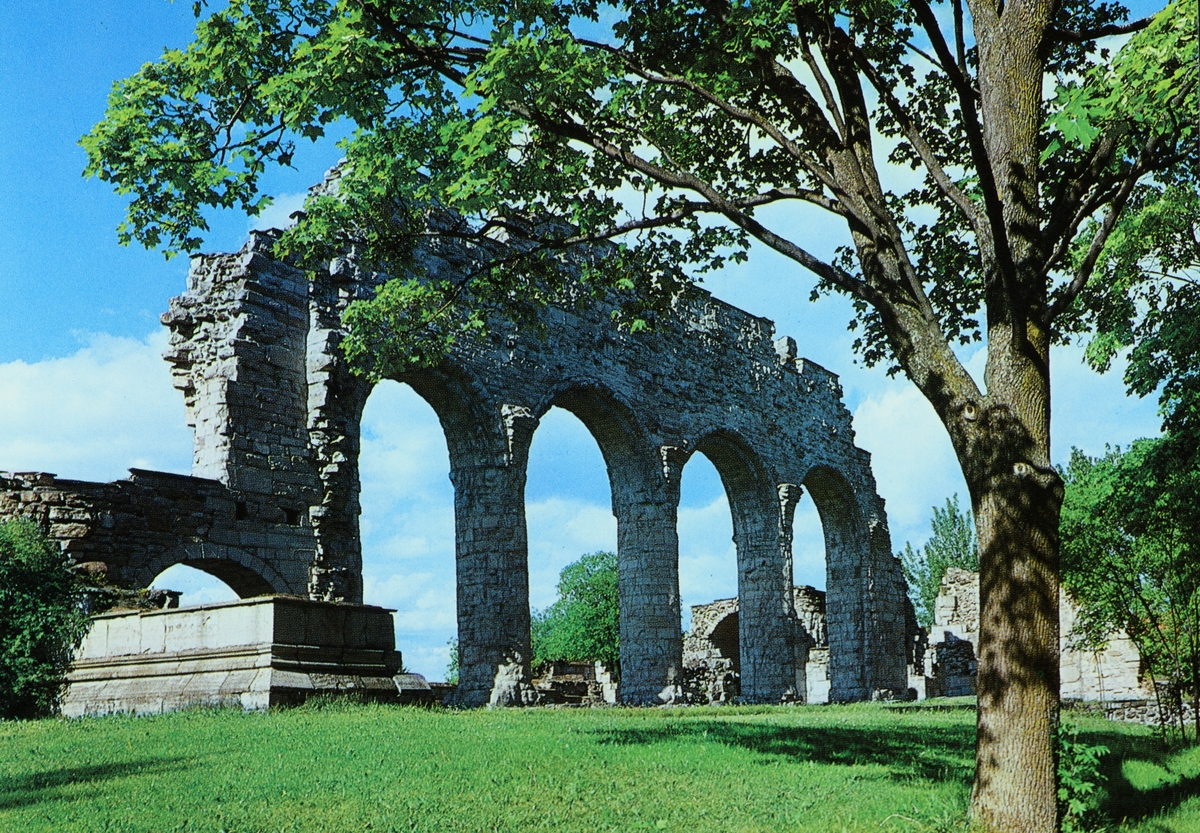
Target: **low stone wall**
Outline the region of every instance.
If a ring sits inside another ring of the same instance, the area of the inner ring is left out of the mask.
[[[199,568],[221,579],[242,597],[278,593],[303,594],[307,586],[315,539],[306,512],[263,495],[247,494],[206,478],[132,469],[129,479],[106,483],[62,479],[44,472],[13,473],[0,471],[0,520],[29,519],[78,564],[85,564],[109,584],[130,590],[148,587],[160,571],[179,562]]]
[[[596,661],[589,663],[551,662],[538,669],[530,683],[539,694],[539,705],[570,705],[593,706],[617,703],[617,684],[602,662]]]

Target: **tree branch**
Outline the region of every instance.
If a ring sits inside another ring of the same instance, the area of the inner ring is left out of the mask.
[[[579,39],[580,44],[606,51],[622,60],[628,70],[647,82],[687,89],[735,119],[760,129],[782,149],[802,165],[821,183],[832,190],[836,188],[836,182],[829,171],[818,160],[798,146],[776,125],[761,114],[734,104],[687,78],[653,71],[636,62],[620,50],[605,44]]]
[[[1060,291],[1049,309],[1048,320],[1052,320],[1071,305],[1087,283],[1093,273],[1095,265],[1129,197],[1140,178],[1148,169],[1147,162],[1162,136],[1154,135],[1148,139],[1137,160],[1131,167],[1120,187],[1110,202],[1108,210],[1071,282]]]
[[[986,224],[980,215],[977,207],[970,199],[950,178],[943,167],[939,164],[933,151],[909,116],[902,104],[879,76],[877,69],[864,57],[857,45],[852,45],[859,68],[875,88],[927,169],[943,192],[964,214],[977,234],[986,233]]]
[[[1048,33],[1049,38],[1054,41],[1062,43],[1086,43],[1104,37],[1136,32],[1147,28],[1153,19],[1153,15],[1136,21],[1123,24],[1109,24],[1091,30],[1077,31],[1068,30],[1051,27]]]
[[[702,196],[713,208],[713,213],[718,213],[765,244],[851,295],[873,304],[885,304],[886,300],[879,291],[844,271],[819,259],[803,248],[771,231],[741,208],[736,201],[725,198],[708,183],[690,174],[671,171],[617,146],[578,123],[557,121],[543,114],[535,113],[520,103],[510,103],[512,111],[551,133],[586,144],[604,155],[669,187],[692,191]]]
[[[1014,273],[1013,259],[1003,214],[1003,209],[976,108],[976,92],[968,77],[959,71],[934,15],[926,0],[912,0],[914,10],[943,64],[956,67],[948,76],[958,95],[963,124],[979,180],[991,233],[980,244],[990,243],[1009,304],[1015,309],[1017,300],[1015,287],[1009,285],[1008,277]],[[997,12],[994,7],[979,8],[979,14],[974,13],[978,3],[972,6],[977,25],[981,25],[981,16],[994,20]]]

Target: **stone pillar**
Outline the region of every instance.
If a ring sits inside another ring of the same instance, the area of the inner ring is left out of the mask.
[[[307,339],[308,427],[311,457],[321,488],[318,500],[308,508],[316,545],[311,565],[308,592],[311,599],[362,603],[362,548],[360,535],[361,491],[359,468],[361,416],[372,386],[366,379],[352,373],[342,348],[344,333],[341,321],[346,306],[357,297],[347,287],[344,274],[319,275],[312,283],[309,326]]]
[[[673,702],[681,696],[679,675],[682,668],[682,640],[678,566],[677,490],[664,489],[632,495],[615,506],[617,520],[620,611],[620,651],[621,673],[619,696],[622,703],[658,705]]]
[[[866,700],[870,695],[865,654],[867,631],[865,618],[867,590],[864,565],[868,544],[852,494],[843,477],[826,469],[817,469],[804,482],[816,504],[824,533],[827,572],[826,595],[826,620],[829,649],[830,702],[846,702]]]
[[[451,476],[455,492],[459,682],[455,700],[463,706],[532,704],[537,696],[529,682],[530,644],[530,620],[527,541],[524,504],[527,452],[537,420],[524,408],[505,405],[502,414],[508,452],[498,455],[465,453],[451,442]]]
[[[764,505],[752,495],[735,496],[734,520],[739,582],[739,629],[741,697],[748,702],[773,703],[795,698],[795,643],[796,621],[792,590],[791,521],[801,490],[792,484],[782,484],[778,490],[779,501],[776,506]]]

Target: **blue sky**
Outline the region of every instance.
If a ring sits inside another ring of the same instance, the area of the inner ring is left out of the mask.
[[[129,466],[188,472],[192,439],[161,353],[166,341],[158,317],[184,288],[188,260],[117,245],[115,229],[123,217],[124,201],[101,182],[81,178],[85,157],[77,141],[103,114],[110,85],[169,48],[186,46],[194,24],[190,3],[153,0],[42,3],[6,1],[0,14],[0,470],[45,470],[80,479],[117,480]],[[396,608],[398,645],[410,667],[436,678],[444,671],[446,642],[454,633],[452,500],[444,442],[432,410],[409,389],[390,383],[373,393],[364,418],[363,506],[366,601]],[[756,250],[748,263],[708,279],[705,286],[723,299],[776,321],[778,333],[796,337],[801,354],[840,375],[860,444],[873,453],[876,477],[887,504],[894,548],[927,538],[930,507],[964,488],[943,429],[912,385],[852,362],[849,305],[837,297],[810,304],[811,278],[775,254]],[[574,416],[552,410],[534,437],[527,492],[532,602],[538,608],[552,602],[557,571],[584,552],[616,547],[606,476],[597,446]],[[1082,366],[1080,349],[1068,347],[1054,354],[1054,457],[1061,462],[1075,445],[1093,453],[1158,431],[1154,401],[1126,399],[1118,372],[1101,377]],[[736,575],[728,508],[712,465],[698,456],[685,469],[680,517],[682,598],[685,606],[736,593]],[[256,221],[231,211],[214,217],[206,251],[236,250],[251,226],[279,224],[340,154],[331,143],[301,146],[294,170],[273,171],[265,183],[279,203]],[[806,499],[796,517],[797,582],[823,586],[823,550],[817,513]],[[819,254],[828,254],[844,235],[839,226],[815,213],[791,217],[783,227]],[[160,583],[186,590],[192,601],[217,599],[227,590],[174,570]],[[982,356],[966,352],[969,368],[980,376]]]

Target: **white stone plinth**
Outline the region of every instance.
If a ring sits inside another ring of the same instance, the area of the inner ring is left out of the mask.
[[[401,668],[400,654],[396,652],[391,611],[380,607],[322,602],[287,596],[267,596],[235,602],[147,612],[120,612],[97,615],[69,673],[62,711],[67,717],[118,712],[156,713],[203,705],[239,706],[245,709],[263,709],[277,705],[298,703],[315,694],[357,692],[371,698],[392,699],[399,693],[392,678]]]

